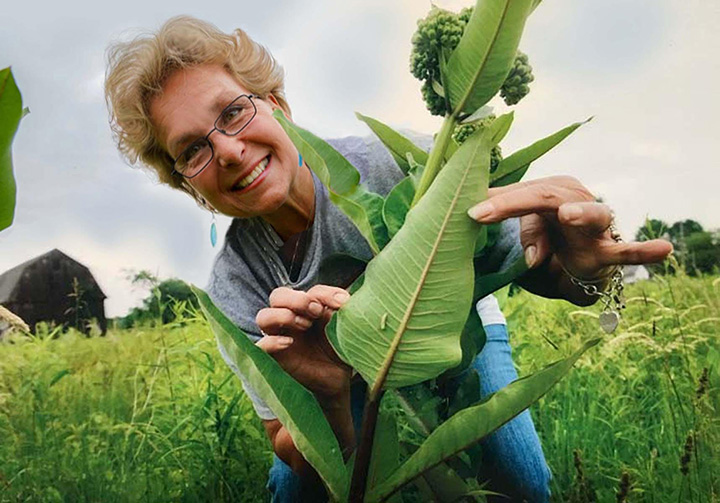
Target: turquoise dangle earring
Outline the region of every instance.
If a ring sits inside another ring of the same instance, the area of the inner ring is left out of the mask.
[[[303,165],[303,159],[302,154],[298,153],[299,159],[299,167],[302,167]]]
[[[213,210],[212,215],[212,221],[210,231],[210,241],[213,248],[216,246],[217,240],[217,231],[216,224],[215,213]]]

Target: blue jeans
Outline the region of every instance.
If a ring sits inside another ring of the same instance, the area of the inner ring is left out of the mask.
[[[483,453],[483,469],[479,478],[489,480],[488,488],[508,497],[498,498],[498,502],[516,502],[543,503],[549,500],[551,475],[543,454],[539,439],[530,415],[527,410],[480,442]],[[484,327],[487,337],[486,345],[472,364],[480,376],[481,392],[483,397],[500,389],[519,377],[512,362],[506,324],[495,324]],[[285,463],[276,456],[269,473],[268,487],[274,503],[309,502],[322,501],[315,492],[317,488],[302,487],[300,479]],[[353,416],[357,419],[362,412],[362,396],[353,389]]]
[[[495,498],[499,502],[521,502],[525,500],[531,503],[543,503],[549,501],[551,474],[546,462],[539,439],[529,411],[526,410],[486,438],[481,441],[483,456],[483,466],[481,478],[489,480],[488,488],[511,498]],[[485,346],[472,364],[480,376],[481,394],[484,397],[504,387],[518,378],[513,362],[508,337],[507,327],[503,323],[484,326],[487,338]]]

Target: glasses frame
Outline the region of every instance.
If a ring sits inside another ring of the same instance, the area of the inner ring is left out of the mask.
[[[177,158],[173,159],[173,173],[181,176],[187,179],[192,179],[199,175],[214,159],[214,147],[209,138],[212,133],[217,131],[226,136],[232,137],[237,135],[249,126],[257,114],[257,107],[252,99],[262,99],[261,96],[254,94],[241,94],[234,99],[222,110],[214,122],[213,127],[203,138],[199,138],[195,140],[179,154]],[[188,176],[177,170],[176,167],[178,161],[185,153],[189,149],[200,139],[206,141],[210,148],[211,154],[210,158],[203,167],[198,170],[195,174]],[[246,97],[248,99],[253,108],[253,113],[249,120],[237,131],[233,133],[229,133],[217,125],[225,112],[239,100]]]

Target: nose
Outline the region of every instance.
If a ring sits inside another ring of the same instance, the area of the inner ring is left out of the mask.
[[[225,168],[232,165],[241,163],[245,152],[245,142],[238,136],[227,136],[221,133],[217,132],[210,137],[214,150],[215,159],[220,167]]]

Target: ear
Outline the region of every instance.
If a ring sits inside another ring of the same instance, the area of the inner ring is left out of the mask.
[[[272,110],[281,110],[288,120],[292,121],[292,116],[288,114],[285,110],[283,110],[276,98],[272,93],[269,93],[266,98],[268,102],[270,102]]]
[[[276,98],[271,92],[267,95],[267,99],[271,104],[271,108],[272,106],[273,110],[281,108],[279,103]]]

